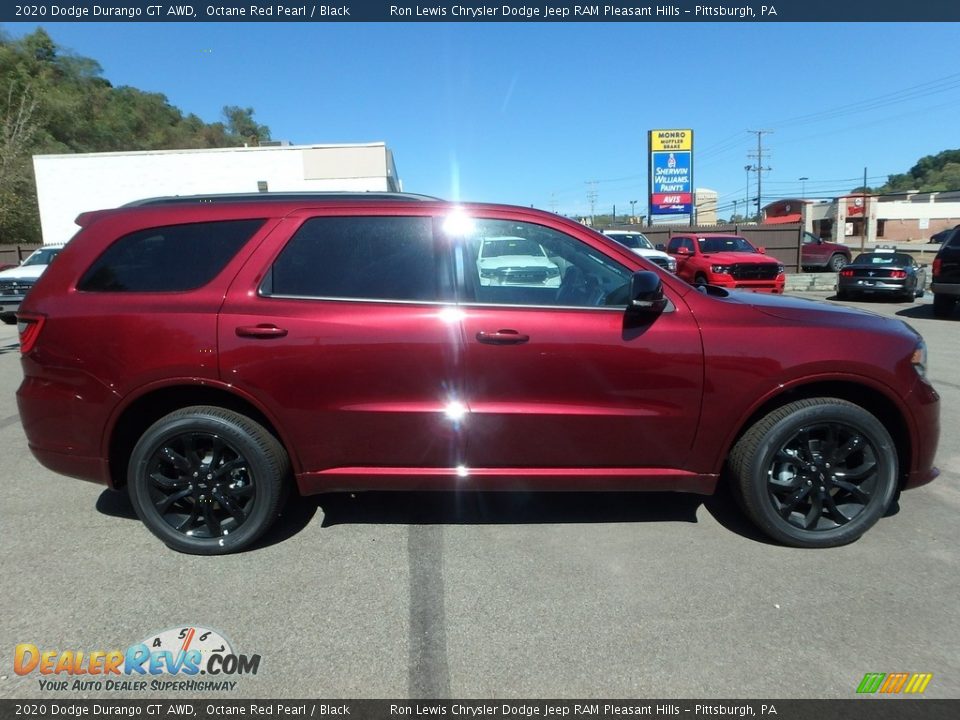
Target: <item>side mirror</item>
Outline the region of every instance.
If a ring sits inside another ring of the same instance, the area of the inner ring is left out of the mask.
[[[639,315],[651,315],[660,313],[667,307],[667,301],[664,295],[661,278],[657,273],[650,271],[637,271],[632,276],[630,288],[630,295],[627,310],[628,314]]]
[[[690,255],[692,254],[690,249],[686,247],[681,246],[670,252],[673,254],[684,256]]]
[[[817,243],[818,245],[822,245],[824,243],[824,239],[819,237],[817,239]]]
[[[666,245],[662,243],[658,243],[655,245],[655,249],[662,252],[666,251]]]
[[[761,254],[766,254],[766,252],[765,247],[759,247],[757,251]]]

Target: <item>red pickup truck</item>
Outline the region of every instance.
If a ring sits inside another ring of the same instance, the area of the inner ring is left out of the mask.
[[[744,289],[762,292],[782,294],[785,286],[784,266],[775,259],[768,257],[742,237],[734,235],[718,234],[697,234],[693,235],[673,235],[667,247],[667,252],[677,259],[677,275],[694,285],[713,285],[733,289]]]

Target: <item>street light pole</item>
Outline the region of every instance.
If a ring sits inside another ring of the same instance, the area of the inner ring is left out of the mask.
[[[744,218],[747,219],[749,210],[749,196],[750,192],[749,179],[749,174],[753,167],[752,165],[746,165],[744,168],[746,172],[746,191],[744,208],[745,208]]]
[[[805,199],[805,183],[809,178],[805,176],[798,179],[802,182],[801,199]]]
[[[630,200],[631,210],[631,224],[635,224],[636,222],[635,207],[637,200]]]

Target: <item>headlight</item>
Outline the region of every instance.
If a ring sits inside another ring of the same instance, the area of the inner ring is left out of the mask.
[[[927,349],[924,341],[921,340],[917,345],[911,357],[911,362],[915,369],[922,378],[926,378],[927,358]]]
[[[730,267],[722,265],[711,265],[711,271],[716,274],[728,274],[730,271]]]
[[[778,264],[777,269],[778,276],[779,274],[783,274],[785,269],[784,265],[780,264]]]
[[[677,264],[674,258],[670,257],[667,261],[667,269],[672,272],[676,272]]]
[[[547,278],[555,278],[560,276],[560,272],[559,268],[553,267],[555,268],[547,268]]]

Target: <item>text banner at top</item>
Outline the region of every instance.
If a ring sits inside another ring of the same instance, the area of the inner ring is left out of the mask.
[[[617,2],[590,4],[551,0],[524,2],[481,2],[441,0],[418,2],[363,0],[324,3],[279,1],[270,2],[164,3],[135,0],[67,0],[60,2],[4,3],[0,10],[0,22],[282,22],[697,22],[751,23],[760,22],[960,22],[960,3],[956,0],[926,0],[922,3],[892,0],[770,0],[763,3],[743,2],[697,4],[688,2],[663,3]]]

